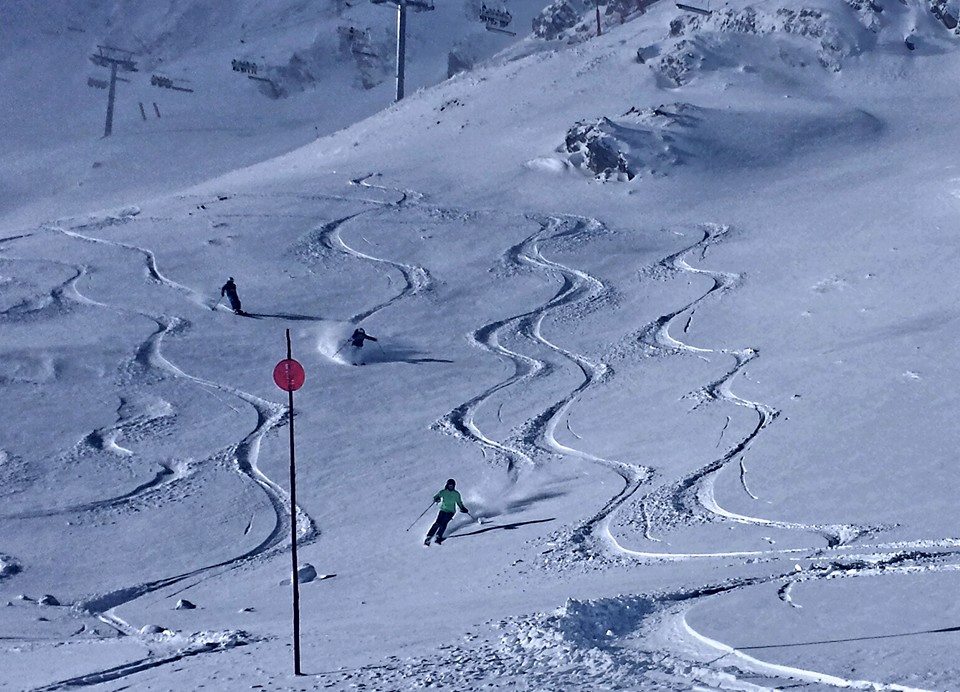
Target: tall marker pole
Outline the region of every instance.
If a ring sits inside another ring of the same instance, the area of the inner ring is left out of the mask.
[[[295,447],[293,388],[288,388],[290,470],[291,535],[293,618],[294,675],[301,675],[300,630],[298,561],[297,548],[297,518]],[[287,359],[292,360],[290,329],[286,329]]]
[[[297,545],[297,515],[294,416],[293,392],[303,386],[305,374],[301,364],[292,358],[290,330],[286,329],[287,358],[279,362],[274,370],[274,379],[278,387],[288,392],[290,471],[290,488],[292,583],[294,672],[298,676],[303,674],[301,670],[299,592]]]

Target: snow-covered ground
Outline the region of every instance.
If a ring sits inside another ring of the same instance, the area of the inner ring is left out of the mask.
[[[914,0],[811,0],[802,4],[711,2],[705,17],[659,1],[640,16],[605,13],[601,38],[570,21],[554,43],[523,36],[476,68],[442,82],[448,45],[418,63],[420,92],[367,118],[390,97],[390,79],[370,90],[343,81],[327,117],[308,114],[323,85],[279,99],[248,102],[223,86],[178,107],[175,126],[119,122],[115,138],[95,140],[102,98],[75,107],[76,69],[46,92],[2,82],[34,120],[3,111],[11,143],[0,164],[4,194],[0,230],[0,686],[6,689],[416,689],[957,689],[960,685],[956,474],[957,248],[960,170],[954,158],[958,40],[938,16],[957,7]],[[286,399],[270,378],[287,329],[308,377],[297,398],[299,544],[308,579],[301,586],[305,678],[292,676]],[[169,39],[168,24],[121,3],[111,26],[134,26],[153,53],[193,66],[234,57],[212,30],[183,44]],[[450,476],[479,523],[460,515],[443,547],[421,545],[432,512],[407,529]],[[46,71],[66,48],[31,42],[30,26],[15,26],[1,63],[29,75],[24,50]],[[226,277],[235,276],[248,318],[215,305]],[[44,93],[86,123],[68,132],[40,105]],[[341,344],[360,325],[380,340],[355,353]],[[236,118],[245,134],[213,134],[218,118]],[[74,53],[89,51],[91,36],[65,29]],[[212,20],[231,39],[247,16]],[[63,0],[64,18],[82,5]],[[557,3],[541,17],[565,16]]]

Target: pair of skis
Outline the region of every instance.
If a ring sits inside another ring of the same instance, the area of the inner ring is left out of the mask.
[[[340,352],[350,344],[349,338],[333,355],[333,358],[340,354]],[[380,341],[375,341],[382,354],[385,355],[385,352],[379,342]]]
[[[211,308],[211,310],[216,311],[221,304],[223,296],[221,296]],[[234,314],[241,316],[249,316],[249,313],[242,310],[234,310]]]
[[[419,521],[437,502],[432,502],[417,518],[404,532],[409,532]],[[464,512],[480,525],[484,525],[483,524],[482,518],[474,517],[470,512]]]

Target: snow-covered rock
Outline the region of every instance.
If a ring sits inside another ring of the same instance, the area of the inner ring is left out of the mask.
[[[170,630],[162,626],[155,624],[146,624],[139,628],[140,635],[164,635],[170,633]]]

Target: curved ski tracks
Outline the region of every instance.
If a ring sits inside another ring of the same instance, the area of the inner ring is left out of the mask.
[[[405,285],[399,293],[380,303],[358,313],[348,320],[353,324],[358,324],[375,314],[409,297],[429,290],[432,282],[428,271],[421,267],[381,258],[359,251],[348,244],[341,235],[342,225],[365,212],[358,212],[323,225],[319,230],[319,240],[323,247],[329,250],[341,253],[352,258],[396,270],[402,275]]]
[[[776,419],[778,412],[770,406],[740,397],[732,391],[733,380],[758,354],[754,349],[708,349],[687,344],[671,336],[671,327],[710,298],[720,296],[740,283],[740,275],[697,269],[686,258],[699,250],[703,259],[708,248],[728,233],[725,227],[707,226],[700,241],[660,262],[654,270],[708,275],[714,283],[704,295],[641,329],[636,340],[654,354],[722,355],[733,358],[733,365],[722,377],[700,389],[701,402],[721,401],[753,410],[759,419],[755,427],[718,459],[663,492],[646,497],[640,505],[645,513],[655,499],[665,499],[674,516],[707,520],[720,519],[818,533],[826,538],[828,547],[687,554],[633,551],[620,545],[610,531],[610,519],[653,473],[646,467],[604,459],[558,442],[555,432],[579,397],[608,376],[608,366],[556,345],[541,334],[544,317],[578,304],[601,299],[608,289],[597,278],[544,258],[540,245],[554,238],[596,230],[598,222],[570,217],[549,217],[540,220],[540,229],[504,254],[508,266],[530,268],[561,280],[561,286],[552,299],[531,311],[482,326],[470,336],[477,346],[512,364],[515,373],[450,412],[436,426],[480,445],[483,449],[506,458],[511,469],[521,462],[532,464],[538,451],[574,456],[614,469],[624,480],[624,488],[592,517],[575,529],[575,536],[602,538],[612,553],[644,559],[679,560],[706,557],[824,558],[854,561],[849,565],[836,562],[822,571],[780,574],[703,589],[682,598],[660,599],[654,631],[682,630],[682,639],[736,658],[738,670],[770,677],[859,689],[909,689],[841,678],[805,670],[769,664],[695,632],[685,620],[686,611],[699,599],[758,584],[781,580],[788,601],[790,586],[799,581],[837,576],[858,576],[879,569],[908,571],[921,564],[956,554],[960,540],[918,541],[859,547],[868,556],[844,555],[858,547],[849,543],[867,531],[863,527],[807,525],[773,521],[733,514],[718,505],[713,494],[714,477],[727,464],[739,458],[761,432]],[[522,425],[508,442],[496,442],[482,433],[473,420],[478,410],[498,391],[552,372],[552,363],[508,348],[499,343],[507,335],[523,337],[576,366],[584,379],[568,395]],[[256,428],[235,447],[238,468],[262,486],[280,514],[288,510],[282,490],[260,473],[255,464],[263,435],[283,422],[283,411],[275,405],[231,388],[188,375],[165,359],[160,349],[164,336],[184,324],[178,319],[130,311],[155,321],[158,328],[138,351],[137,360],[198,385],[228,393],[253,406],[259,415]],[[238,558],[87,600],[81,605],[128,634],[136,632],[110,610],[145,593],[265,554],[280,541],[284,528],[278,527],[258,546]],[[405,297],[429,287],[429,275],[421,268],[381,259],[356,250],[343,241],[338,229],[354,215],[325,225],[320,234],[325,247],[361,260],[389,266],[403,274],[407,285],[399,295],[352,318],[357,322]],[[116,244],[143,253],[151,278],[194,299],[193,291],[162,277],[149,250]],[[121,311],[127,311],[85,298],[75,287],[84,272],[80,267],[64,294],[80,303]],[[74,234],[80,240],[111,243]],[[377,188],[360,178],[354,184]],[[396,205],[404,204],[409,196],[405,192]],[[678,655],[668,649],[664,659]],[[711,669],[713,660],[700,663]],[[680,655],[680,661],[689,663],[689,657]]]
[[[704,259],[709,248],[722,241],[729,232],[729,227],[710,224],[702,226],[702,237],[698,242],[667,257],[646,273],[650,275],[683,273],[708,277],[712,284],[703,295],[672,312],[662,316],[641,329],[635,339],[652,355],[672,355],[684,353],[703,358],[711,354],[733,358],[733,364],[723,376],[701,388],[694,396],[701,404],[720,401],[751,410],[758,416],[755,426],[720,457],[670,486],[666,486],[646,496],[641,503],[641,511],[647,520],[647,537],[651,539],[650,524],[657,516],[668,524],[678,521],[702,521],[727,520],[745,524],[768,526],[785,530],[816,533],[823,536],[828,546],[841,545],[869,532],[869,528],[850,525],[810,525],[746,516],[725,510],[717,502],[713,491],[716,475],[730,463],[740,459],[762,432],[777,419],[779,412],[767,404],[746,399],[736,394],[732,388],[734,381],[747,365],[760,355],[754,348],[732,349],[699,347],[687,343],[673,336],[670,331],[686,316],[688,325],[693,312],[708,300],[718,299],[738,286],[742,279],[739,274],[703,269],[691,266],[687,258],[697,253]],[[641,553],[645,557],[670,557],[669,553]],[[624,551],[639,555],[637,551]]]
[[[251,560],[268,558],[288,540],[290,510],[289,497],[284,489],[263,473],[258,465],[260,446],[264,436],[284,423],[287,415],[285,407],[260,398],[236,388],[189,374],[167,359],[161,350],[164,338],[189,324],[181,318],[149,313],[136,309],[104,303],[85,296],[78,288],[79,281],[88,274],[85,267],[75,267],[75,274],[55,291],[57,300],[67,299],[80,305],[113,311],[122,315],[136,315],[153,321],[157,327],[138,348],[130,366],[157,372],[193,383],[208,390],[220,391],[234,397],[251,406],[258,416],[255,428],[236,444],[212,454],[206,461],[232,463],[242,475],[250,479],[264,491],[274,511],[275,523],[270,533],[257,545],[238,556],[178,574],[86,598],[74,605],[78,610],[97,617],[123,634],[139,637],[139,631],[124,621],[115,613],[115,609],[146,594],[160,590],[193,577],[208,578],[219,568],[234,569]],[[160,271],[154,254],[148,249],[84,235],[58,226],[50,226],[45,229],[81,241],[114,246],[143,255],[148,276],[153,280],[184,295],[199,305],[207,306],[198,293],[165,277]],[[184,476],[180,471],[166,470],[159,473],[156,478],[121,496],[52,512],[99,510],[132,500],[164,483]],[[297,517],[299,541],[309,541],[318,534],[314,521],[298,508]],[[108,431],[104,437],[115,440],[117,431]],[[118,453],[125,451],[116,445]],[[48,514],[38,511],[37,516]]]
[[[544,338],[541,329],[544,318],[574,305],[601,299],[608,292],[602,282],[588,274],[545,259],[540,250],[540,243],[572,236],[587,236],[603,231],[598,221],[574,217],[531,218],[539,225],[538,230],[505,252],[502,261],[510,269],[532,268],[548,276],[560,278],[561,286],[550,299],[534,309],[484,325],[470,334],[470,343],[509,363],[513,369],[513,373],[449,412],[434,425],[436,429],[476,444],[504,462],[513,477],[524,467],[532,467],[539,449],[564,454],[552,435],[553,425],[581,394],[605,375],[606,367],[556,345]],[[509,348],[502,343],[508,336],[520,336],[541,346],[569,361],[582,373],[584,380],[574,391],[542,413],[521,425],[506,442],[496,441],[480,430],[476,422],[477,414],[493,396],[507,388],[550,375],[555,367],[547,361]],[[628,466],[569,450],[592,460],[616,467],[619,472]],[[541,440],[551,440],[552,445]]]
[[[701,558],[824,558],[853,561],[854,568],[841,566],[825,573],[789,572],[704,590],[683,599],[683,606],[673,605],[672,618],[654,617],[654,630],[664,631],[682,622],[681,640],[694,641],[727,655],[733,649],[693,631],[685,621],[686,611],[702,598],[771,581],[783,581],[786,592],[795,581],[835,576],[838,569],[849,576],[871,573],[879,567],[860,568],[850,543],[870,530],[862,527],[800,524],[744,516],[722,509],[713,496],[714,476],[729,463],[740,458],[758,436],[777,419],[778,412],[771,406],[736,395],[731,387],[736,377],[759,353],[754,349],[711,349],[690,345],[671,336],[671,327],[712,297],[719,297],[739,284],[740,275],[694,268],[686,258],[698,251],[703,259],[708,248],[726,236],[727,227],[706,226],[701,240],[660,262],[656,269],[705,275],[712,279],[712,286],[704,295],[642,329],[636,340],[656,354],[720,355],[733,357],[733,366],[721,377],[703,387],[698,394],[702,402],[722,401],[754,411],[758,423],[721,457],[662,492],[676,518],[719,519],[819,534],[826,539],[827,548],[715,552],[702,554],[634,551],[619,544],[609,525],[614,514],[653,475],[651,468],[605,459],[558,442],[555,431],[581,395],[608,375],[608,366],[561,347],[542,336],[542,323],[547,315],[581,301],[597,300],[607,289],[599,279],[544,258],[540,243],[571,233],[583,232],[587,220],[551,217],[542,223],[541,229],[505,253],[506,264],[516,267],[525,266],[562,279],[561,288],[550,301],[531,311],[485,325],[471,335],[475,344],[513,364],[514,374],[461,405],[438,423],[439,427],[505,455],[509,462],[532,461],[538,450],[579,458],[612,468],[624,479],[624,487],[592,517],[574,528],[571,539],[576,552],[587,554],[588,539],[605,542],[609,554],[651,560],[683,560]],[[485,436],[474,423],[476,413],[495,393],[548,372],[549,363],[504,347],[499,341],[502,334],[517,334],[542,346],[577,366],[584,379],[570,394],[521,426],[510,448]],[[916,564],[955,554],[960,542],[948,539],[941,541],[915,541],[859,548],[878,551],[872,561],[889,571],[891,564],[902,564],[902,571],[916,570]],[[747,674],[858,689],[907,690],[901,686],[846,679],[812,671],[770,664],[738,652],[738,668]],[[691,670],[691,657],[666,649],[656,668],[668,668],[663,661],[673,659],[673,670]],[[694,664],[714,671],[715,654]],[[645,498],[641,506],[646,520],[650,498]],[[922,552],[935,547],[944,548],[943,552]]]
[[[561,421],[567,421],[570,410],[581,396],[591,388],[607,379],[610,371],[608,365],[562,347],[546,338],[542,332],[543,321],[550,311],[558,315],[575,305],[598,303],[609,299],[610,291],[601,280],[585,272],[545,258],[540,243],[576,235],[587,237],[606,230],[598,220],[572,217],[549,217],[541,220],[541,231],[508,251],[508,259],[517,266],[527,266],[548,276],[559,276],[563,285],[555,298],[536,314],[535,319],[520,323],[520,334],[548,349],[575,366],[582,375],[582,382],[567,395],[521,426],[518,439],[522,447],[544,450],[557,455],[579,458],[611,469],[621,477],[624,487],[595,514],[575,527],[572,534],[573,543],[579,549],[585,548],[587,537],[597,538],[595,529],[629,499],[652,474],[652,470],[641,465],[603,458],[592,453],[563,444],[557,440],[556,431]]]
[[[271,556],[286,544],[289,531],[290,502],[286,491],[261,471],[258,465],[260,446],[265,435],[283,424],[287,416],[286,408],[238,389],[186,373],[162,354],[162,343],[165,336],[189,325],[185,320],[102,303],[84,296],[76,286],[87,270],[77,266],[75,275],[66,283],[58,298],[66,297],[82,305],[145,317],[155,322],[157,328],[138,349],[134,360],[139,366],[159,371],[208,389],[227,393],[253,407],[257,415],[256,427],[237,444],[214,454],[209,460],[232,460],[239,472],[252,480],[263,489],[273,508],[276,520],[270,533],[260,543],[239,556],[170,576],[83,599],[74,606],[79,610],[95,616],[124,635],[139,637],[139,630],[126,622],[116,614],[116,608],[148,594],[196,578],[186,589],[212,576],[217,569],[232,570],[254,559],[261,560]],[[340,227],[362,211],[324,225],[319,232],[324,246],[357,259],[389,267],[400,272],[406,284],[399,294],[354,316],[350,321],[357,323],[405,298],[429,289],[431,282],[428,272],[423,268],[383,259],[358,251],[347,244],[340,234]],[[48,226],[45,230],[61,233],[76,240],[116,247],[141,254],[144,258],[146,273],[151,280],[180,293],[199,306],[211,307],[201,294],[164,276],[160,270],[154,253],[146,248],[86,235],[58,226]],[[205,644],[195,650],[190,648],[174,656],[151,656],[131,664],[51,685],[49,690],[113,680],[150,668],[200,653],[230,648]],[[82,511],[118,505],[131,500],[178,475],[174,472],[160,472],[157,477],[122,496],[74,508]],[[297,533],[300,544],[316,538],[318,531],[312,519],[297,508]],[[420,194],[404,191],[399,201],[386,204],[392,207],[402,206],[410,197],[423,198]],[[358,178],[353,184],[386,190]],[[361,200],[380,206],[384,204],[375,200]],[[27,236],[3,239],[10,242]],[[126,216],[112,222],[126,222]]]

